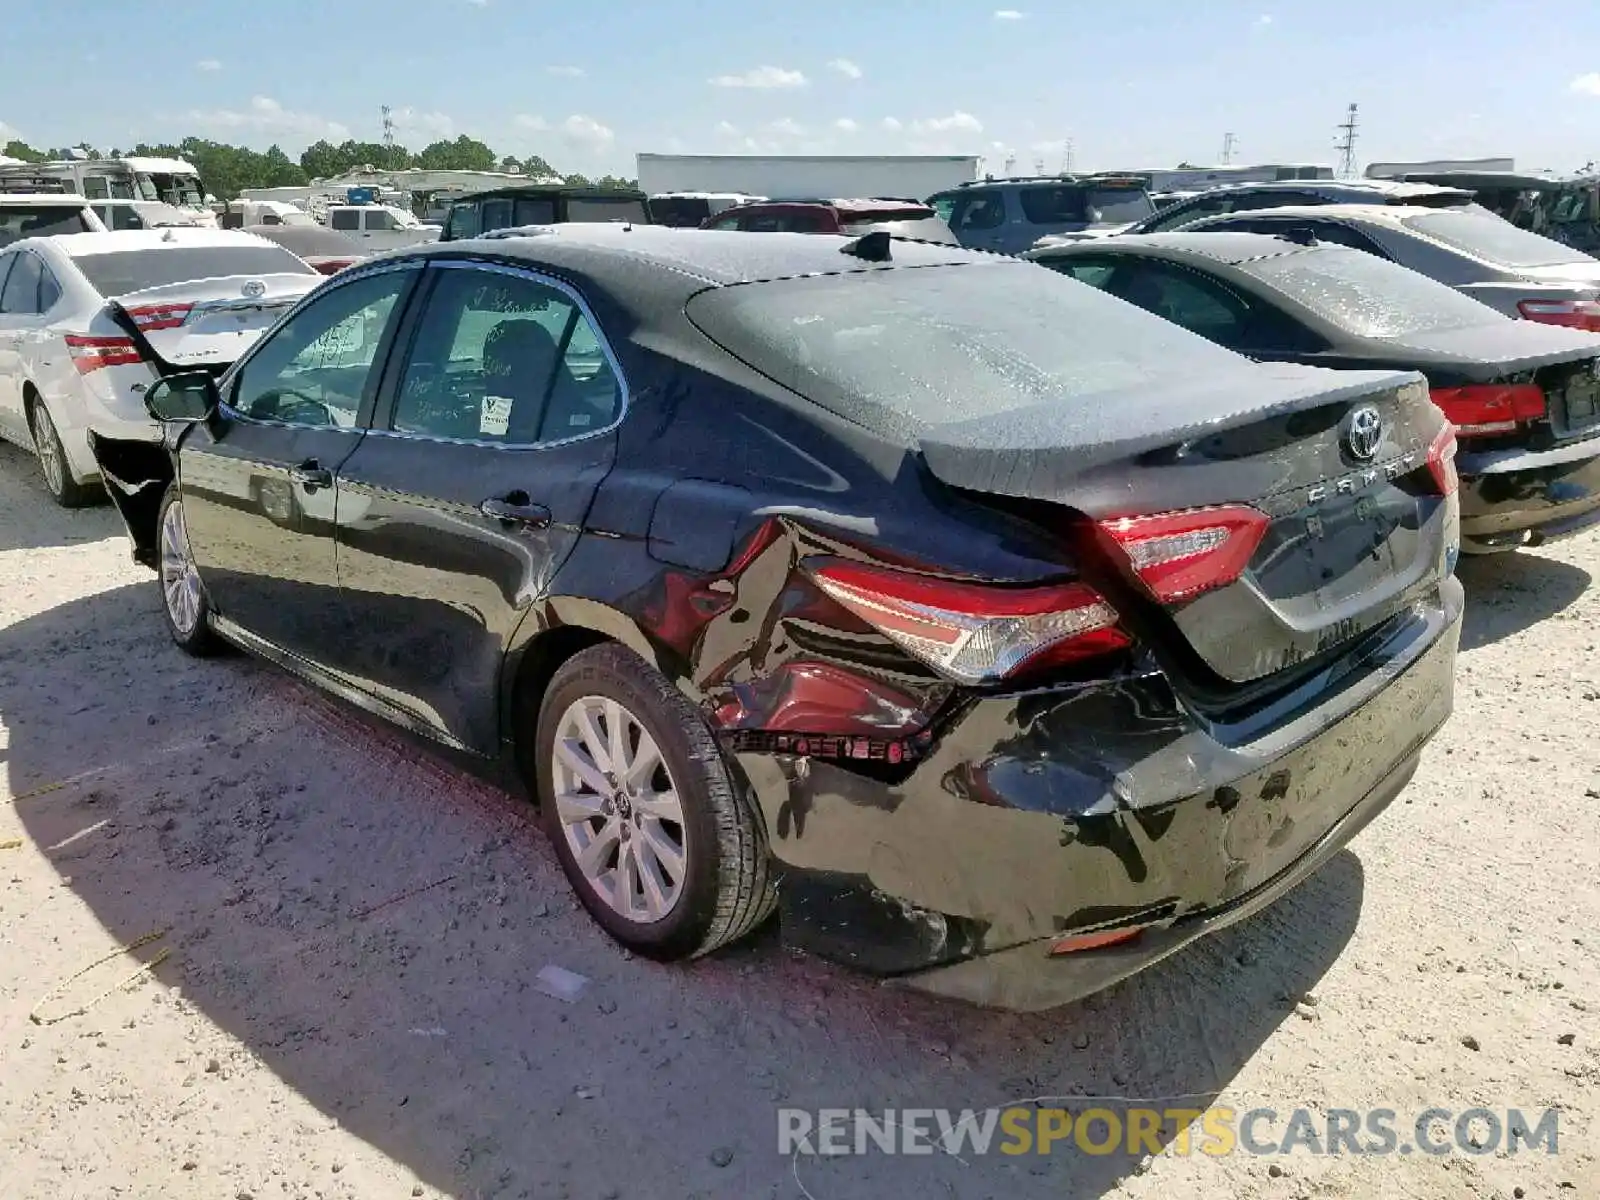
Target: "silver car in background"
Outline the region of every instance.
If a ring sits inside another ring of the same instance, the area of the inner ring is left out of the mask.
[[[1451,286],[1512,317],[1600,332],[1600,260],[1563,244],[1516,227],[1493,214],[1473,208],[1440,209],[1408,206],[1333,205],[1278,208],[1213,217],[1184,227],[1186,233],[1240,231],[1299,237],[1361,249],[1391,260]]]

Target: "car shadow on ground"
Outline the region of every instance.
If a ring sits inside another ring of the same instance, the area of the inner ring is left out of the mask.
[[[0,551],[34,549],[99,541],[126,533],[115,509],[106,498],[81,509],[65,510],[55,506],[49,497],[36,456],[12,444],[0,441]]]
[[[245,1047],[219,1065],[219,1087],[263,1064],[329,1117],[448,1194],[465,1197],[804,1197],[827,1200],[896,1196],[1102,1196],[1139,1165],[1125,1153],[1090,1155],[1063,1144],[1051,1155],[788,1157],[778,1154],[778,1108],[978,1108],[1045,1096],[1147,1098],[1153,1107],[1205,1109],[1324,974],[1355,931],[1364,889],[1360,860],[1346,851],[1271,909],[1082,1004],[1039,1015],[988,1012],[898,991],[786,950],[771,927],[750,942],[693,965],[663,966],[624,956],[579,910],[524,804],[277,672],[239,656],[195,662],[168,644],[151,582],[91,595],[0,630],[0,716],[9,732],[8,779],[25,832],[119,943],[162,928],[173,956],[130,998],[135,1028],[102,1036],[136,1038],[140,1007],[172,1002],[173,990]],[[548,964],[579,973],[589,984],[574,1004],[541,993],[538,974]],[[306,1162],[304,1189],[329,1166]],[[63,981],[83,963],[59,962]]]
[[[1465,588],[1467,601],[1461,640],[1462,650],[1473,650],[1511,636],[1565,611],[1586,592],[1592,581],[1590,574],[1579,567],[1527,551],[1461,557],[1456,571]]]

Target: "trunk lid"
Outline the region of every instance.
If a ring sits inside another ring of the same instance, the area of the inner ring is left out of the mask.
[[[230,365],[305,294],[323,281],[319,274],[272,274],[257,276],[228,276],[166,285],[124,294],[107,302],[113,317],[124,329],[135,328],[157,360],[173,370]]]
[[[1184,601],[1157,605],[1131,578],[1100,580],[1125,616],[1166,628],[1213,673],[1231,685],[1251,683],[1304,662],[1363,634],[1416,603],[1449,569],[1454,510],[1431,484],[1428,451],[1446,424],[1415,373],[1336,371],[1263,364],[1251,397],[1241,397],[1237,378],[1224,385],[1203,378],[1163,391],[1155,403],[1127,395],[1090,399],[1087,414],[1052,405],[1015,413],[1006,422],[972,421],[936,428],[922,436],[920,450],[933,476],[964,491],[1064,507],[1098,522],[1221,505],[1247,505],[1267,516],[1266,532],[1238,579]],[[1361,409],[1380,418],[1370,455],[1351,435],[1352,415]]]

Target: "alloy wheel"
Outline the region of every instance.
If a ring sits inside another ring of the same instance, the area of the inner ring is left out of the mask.
[[[63,459],[60,443],[51,419],[42,402],[35,406],[33,418],[33,430],[35,449],[49,490],[55,495],[60,496],[65,492],[66,465]]]
[[[199,575],[190,551],[186,525],[181,501],[175,500],[166,508],[160,531],[160,574],[167,613],[178,633],[185,637],[194,632],[200,618],[201,608],[201,587]]]
[[[625,920],[646,925],[669,916],[684,892],[688,858],[684,816],[679,794],[657,743],[637,716],[615,699],[587,695],[573,702],[560,719],[552,755],[553,800],[559,825],[587,886]]]

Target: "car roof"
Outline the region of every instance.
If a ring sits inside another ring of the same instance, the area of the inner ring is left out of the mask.
[[[241,231],[188,226],[175,226],[158,229],[61,234],[26,240],[50,243],[70,257],[147,249],[154,250],[173,246],[192,247],[246,245],[275,245],[266,239]]]
[[[1440,208],[1418,205],[1372,205],[1351,203],[1343,204],[1282,206],[1256,210],[1244,210],[1201,218],[1186,228],[1194,229],[1232,218],[1257,219],[1277,219],[1286,218],[1323,219],[1336,218],[1397,226],[1402,226],[1406,218],[1462,212],[1464,208]]]
[[[1227,266],[1329,247],[1329,243],[1308,246],[1277,235],[1246,232],[1174,232],[1142,235],[1128,234],[1102,239],[1062,242],[1029,250],[1023,257],[1036,261],[1103,256],[1108,254],[1171,259],[1204,259]]]
[[[636,189],[603,188],[594,186],[559,184],[523,184],[496,188],[462,195],[453,199],[452,204],[465,203],[488,199],[507,197],[545,198],[549,197],[647,199],[645,193]]]
[[[1309,180],[1253,181],[1228,182],[1201,189],[1200,194],[1290,190],[1311,191],[1343,191],[1372,194],[1399,198],[1424,195],[1433,196],[1458,192],[1469,193],[1468,189],[1430,183],[1372,179],[1314,179]]]
[[[63,192],[7,192],[0,189],[0,208],[9,205],[22,205],[55,204],[61,206],[86,206],[89,202],[85,197],[77,193]]]
[[[726,286],[807,275],[838,274],[867,269],[996,261],[996,255],[953,246],[902,239],[893,240],[888,263],[869,262],[840,252],[854,238],[840,234],[754,233],[618,223],[571,223],[531,228],[524,234],[435,243],[392,253],[381,257],[452,257],[485,254],[578,271],[609,287],[621,287],[628,275],[646,267],[672,273],[703,286]]]

